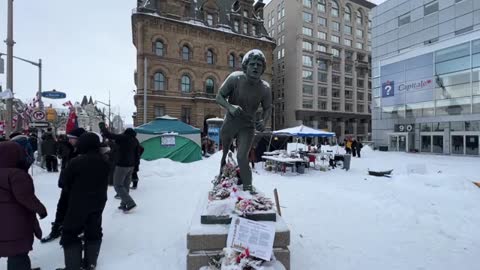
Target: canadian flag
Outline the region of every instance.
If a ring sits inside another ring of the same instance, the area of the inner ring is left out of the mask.
[[[73,107],[73,103],[72,105],[71,101],[68,101],[62,104],[62,105],[66,107],[70,107],[69,108]]]

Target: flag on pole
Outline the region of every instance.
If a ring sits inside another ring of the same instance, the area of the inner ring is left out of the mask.
[[[67,134],[78,127],[77,114],[76,116],[75,110],[71,110],[69,114],[68,120],[66,126],[66,132]]]

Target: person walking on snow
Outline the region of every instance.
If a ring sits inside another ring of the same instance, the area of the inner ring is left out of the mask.
[[[43,234],[35,215],[38,214],[42,220],[47,216],[47,210],[35,195],[33,181],[31,177],[25,170],[26,166],[25,152],[18,143],[10,142],[0,142],[0,217],[2,217],[0,233],[0,257],[8,257],[7,270],[31,270],[31,263],[28,254],[32,249],[34,238],[34,234],[39,240]]]
[[[64,183],[63,176],[64,170],[62,169],[59,177],[58,186],[61,190],[60,197],[57,206],[55,220],[52,224],[52,228],[50,234],[46,237],[41,239],[41,243],[46,243],[51,241],[61,236],[63,226],[63,222],[68,208],[69,198],[68,191],[64,189]],[[75,157],[77,156],[76,146],[78,138],[86,131],[82,128],[78,128],[71,131],[67,136],[70,144],[74,150],[69,152],[70,156],[65,156],[62,161],[62,167],[64,163],[66,165]]]
[[[58,161],[56,156],[57,152],[57,143],[54,138],[52,133],[46,133],[44,139],[41,144],[41,148],[44,161],[45,159],[46,167],[48,172],[58,172]]]
[[[136,157],[135,161],[135,165],[134,170],[132,174],[132,189],[137,189],[138,185],[139,179],[138,175],[140,162],[141,157],[142,153],[143,155],[144,149],[138,142],[139,145],[138,150],[138,154]]]
[[[65,267],[58,270],[81,270],[79,269],[91,270],[95,269],[100,251],[103,236],[102,227],[102,215],[106,204],[107,198],[109,166],[107,159],[100,150],[100,137],[93,133],[85,133],[79,137],[77,145],[77,152],[79,155],[70,161],[63,173],[64,189],[69,193],[69,202],[63,225],[63,230],[60,242],[64,250]],[[83,234],[84,245],[78,235]]]
[[[136,203],[132,198],[129,193],[130,186],[137,156],[139,152],[139,144],[136,138],[136,132],[131,128],[126,129],[123,134],[114,134],[109,132],[102,121],[99,125],[102,135],[108,139],[113,139],[118,147],[115,164],[115,169],[113,177],[115,191],[116,191],[122,202],[118,208],[126,213],[136,207]]]

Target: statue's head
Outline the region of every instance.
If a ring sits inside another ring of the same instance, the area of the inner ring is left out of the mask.
[[[242,68],[244,72],[248,77],[252,77],[258,79],[262,76],[266,68],[266,59],[262,51],[261,51],[257,49],[253,49],[246,53],[242,61]]]

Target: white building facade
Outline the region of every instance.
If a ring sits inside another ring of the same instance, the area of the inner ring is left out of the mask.
[[[393,151],[410,151],[430,153],[479,156],[480,115],[480,0],[437,0],[433,1],[407,0],[388,0],[372,10],[373,19],[372,26],[372,70],[373,82],[372,135],[376,147]]]

